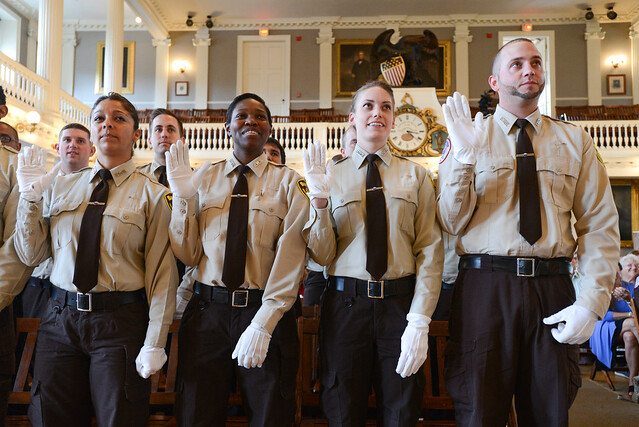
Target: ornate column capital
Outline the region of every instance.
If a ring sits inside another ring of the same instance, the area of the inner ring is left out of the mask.
[[[456,43],[464,42],[468,43],[472,42],[473,37],[470,33],[468,23],[455,23],[455,32],[452,40]]]
[[[316,43],[320,45],[326,43],[330,44],[334,44],[335,40],[333,36],[333,29],[332,25],[321,25],[318,33],[318,37],[316,39]]]
[[[198,28],[192,41],[194,47],[205,46],[210,46],[212,41],[208,27],[203,26]]]
[[[170,38],[167,38],[163,39],[152,39],[152,43],[153,47],[158,47],[162,46],[169,47],[172,45],[172,39]]]

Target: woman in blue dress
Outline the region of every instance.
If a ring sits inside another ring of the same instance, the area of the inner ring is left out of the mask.
[[[592,351],[600,362],[609,368],[613,368],[615,348],[623,343],[625,350],[625,356],[629,372],[629,394],[632,395],[634,391],[633,384],[633,377],[638,375],[639,367],[639,336],[633,319],[629,301],[634,298],[635,288],[635,279],[639,271],[639,257],[630,254],[620,258],[621,269],[617,276],[610,308],[602,320],[597,322],[590,343]]]

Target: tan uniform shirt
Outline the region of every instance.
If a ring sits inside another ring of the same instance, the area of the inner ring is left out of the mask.
[[[20,261],[14,249],[14,239],[12,235],[15,228],[16,216],[19,194],[16,176],[17,162],[17,152],[11,148],[0,145],[0,311],[9,305],[15,296],[21,292],[32,270]]]
[[[438,216],[444,230],[459,236],[456,248],[458,254],[488,254],[506,256],[534,256],[542,258],[572,257],[576,246],[584,275],[583,290],[576,302],[603,317],[607,309],[619,254],[618,217],[609,182],[604,166],[598,157],[592,140],[580,127],[543,116],[537,110],[526,118],[533,125],[526,128],[531,138],[535,154],[541,201],[542,236],[532,247],[519,233],[519,203],[515,154],[518,128],[514,124],[517,117],[498,106],[494,115],[485,119],[485,130],[475,165],[466,165],[455,160],[452,152],[443,154],[439,170]],[[575,218],[576,240],[571,231],[571,211]]]
[[[261,305],[253,320],[271,333],[284,313],[289,310],[295,301],[303,272],[305,255],[305,243],[301,231],[308,214],[308,200],[302,190],[306,186],[299,175],[288,167],[268,162],[263,153],[248,165],[251,170],[245,174],[249,189],[248,251],[246,256],[245,283],[240,287],[265,290]],[[227,235],[228,216],[232,191],[238,176],[236,169],[241,163],[232,156],[225,161],[214,164],[206,174],[197,194],[189,199],[175,197],[170,229],[171,243],[176,256],[187,265],[196,266],[192,274],[193,279],[207,285],[226,286],[221,281]]]
[[[443,232],[444,250],[444,263],[443,268],[442,281],[450,285],[454,283],[457,277],[459,269],[459,255],[457,255],[455,247],[456,237],[445,232]]]
[[[388,216],[388,268],[382,279],[395,279],[416,274],[415,292],[411,306],[410,312],[431,316],[435,308],[441,288],[443,249],[441,231],[436,219],[435,190],[428,170],[408,160],[391,154],[386,145],[377,152],[382,161],[377,163],[382,181]],[[309,255],[321,265],[327,265],[329,275],[351,277],[368,281],[372,278],[366,269],[366,183],[367,163],[365,159],[368,153],[358,145],[351,156],[340,161],[332,167],[329,206],[325,209],[311,209],[310,218],[304,229],[308,242]]]
[[[155,178],[156,181],[160,180],[159,179],[160,173],[159,168],[161,165],[154,160],[152,162],[142,166],[138,167],[138,171],[139,170]]]
[[[145,345],[164,347],[175,306],[175,299],[177,284],[177,270],[168,237],[170,217],[169,199],[167,189],[137,170],[132,160],[110,170],[114,179],[109,181],[109,196],[103,216],[98,283],[92,292],[122,291],[132,291],[145,288],[149,305],[149,323]],[[56,178],[49,192],[50,206],[44,209],[48,216],[43,217],[43,202],[30,203],[21,198],[18,209],[19,222],[16,233],[16,249],[22,260],[29,265],[36,265],[50,256],[54,259],[50,280],[55,286],[76,293],[78,288],[72,283],[79,235],[83,215],[94,188],[101,181],[98,172],[102,167],[97,161],[94,167]]]

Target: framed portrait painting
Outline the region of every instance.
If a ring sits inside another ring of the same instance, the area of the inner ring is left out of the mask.
[[[133,94],[134,90],[135,62],[135,42],[124,42],[122,78],[122,94]],[[104,90],[105,68],[104,70],[105,58],[105,42],[101,41],[97,43],[96,73],[95,82],[95,94],[103,94]]]

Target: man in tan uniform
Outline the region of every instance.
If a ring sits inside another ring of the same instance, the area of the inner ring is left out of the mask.
[[[609,304],[619,250],[618,218],[605,168],[597,154],[592,140],[580,127],[541,115],[536,105],[545,83],[541,55],[532,42],[525,39],[517,39],[505,45],[497,54],[489,81],[492,88],[499,93],[499,104],[494,115],[483,119],[479,112],[473,127],[467,100],[456,93],[443,107],[450,138],[440,161],[439,176],[438,215],[444,230],[459,237],[455,248],[461,257],[459,274],[454,287],[445,373],[448,390],[454,402],[458,424],[466,426],[486,426],[505,425],[513,393],[520,425],[567,426],[569,408],[581,383],[578,362],[578,344],[586,341],[592,333],[596,320],[604,315]],[[583,289],[576,301],[570,278],[570,260],[576,248],[584,276]],[[571,231],[571,213],[575,218],[576,238]]]
[[[174,144],[180,139],[184,139],[184,131],[182,122],[169,110],[159,108],[152,111],[150,116],[149,129],[149,141],[153,149],[154,155],[152,162],[139,168],[142,171],[156,178],[164,186],[168,187],[168,182],[166,176],[166,165],[165,154],[170,148]]]
[[[95,152],[95,147],[90,139],[90,131],[80,123],[69,123],[60,130],[58,142],[54,146],[60,157],[60,174],[70,174],[88,167],[90,158]],[[14,301],[14,309],[17,317],[40,318],[46,307],[50,294],[51,283],[49,279],[52,267],[52,258],[49,258],[35,268],[27,284],[22,292]]]

